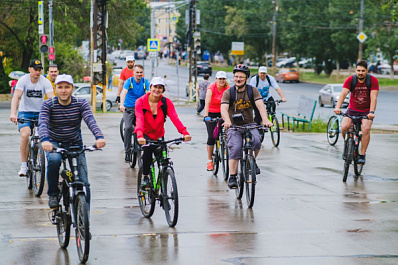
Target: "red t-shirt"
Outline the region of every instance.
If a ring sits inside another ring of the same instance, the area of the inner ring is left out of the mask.
[[[209,106],[209,112],[212,113],[220,113],[221,103],[222,96],[225,90],[227,90],[230,86],[228,85],[219,91],[217,87],[217,83],[216,82],[208,86],[208,91],[209,89],[212,91],[212,95],[211,100]]]
[[[366,82],[360,84],[359,79],[355,88],[351,93],[350,100],[348,108],[352,109],[352,110],[365,113],[370,111],[370,102],[371,104],[370,96],[370,92],[366,86]],[[379,84],[377,79],[373,76],[371,76],[371,90],[379,90]],[[349,89],[351,88],[351,85],[353,77],[352,75],[345,80],[343,87]]]
[[[126,68],[122,69],[119,79],[125,81],[129,78],[134,76],[134,72],[132,69],[131,71],[127,68],[129,67],[124,67]]]

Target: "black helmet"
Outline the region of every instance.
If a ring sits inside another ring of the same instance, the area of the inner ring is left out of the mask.
[[[248,78],[250,75],[250,69],[246,66],[243,64],[239,64],[235,66],[233,70],[233,73],[240,72],[241,72],[245,73]]]

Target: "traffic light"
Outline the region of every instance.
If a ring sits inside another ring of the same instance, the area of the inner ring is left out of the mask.
[[[47,53],[49,48],[48,49],[49,45],[49,40],[48,35],[44,34],[42,35],[40,35],[39,39],[40,45],[39,49],[41,53]]]
[[[94,72],[94,78],[93,82],[94,81],[93,83],[96,85],[103,83],[103,81],[102,83],[103,79],[102,76],[103,78],[102,72]]]
[[[54,61],[55,59],[55,49],[52,45],[50,48],[49,46],[49,56],[48,56],[50,61]]]
[[[196,38],[195,37],[194,44],[194,49],[195,49],[197,54],[201,54],[201,42],[200,37]]]

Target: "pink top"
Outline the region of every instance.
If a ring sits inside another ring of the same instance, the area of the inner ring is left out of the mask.
[[[230,86],[228,85],[222,89],[220,91],[217,87],[217,83],[216,82],[212,84],[211,83],[208,87],[208,91],[209,89],[212,91],[212,95],[211,100],[209,106],[209,112],[212,113],[219,113],[221,112],[220,107],[221,109],[221,102],[222,96],[225,90],[227,90]]]

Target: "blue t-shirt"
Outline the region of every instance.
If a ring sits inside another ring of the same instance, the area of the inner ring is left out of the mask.
[[[126,107],[135,107],[135,103],[137,99],[144,95],[145,95],[146,91],[149,91],[150,84],[148,80],[143,77],[141,79],[139,83],[137,83],[134,77],[132,77],[127,79],[122,88],[128,90],[126,96],[124,103],[125,108]],[[144,87],[144,81],[145,83],[145,90]]]
[[[258,89],[263,99],[268,100],[271,96],[269,88],[270,88],[271,85],[274,89],[278,89],[279,87],[279,86],[274,77],[273,77],[269,75],[268,74],[271,84],[269,84],[267,78],[263,81],[259,78]],[[251,80],[249,84],[255,87],[256,87],[257,80],[256,78],[258,77],[254,76]]]

